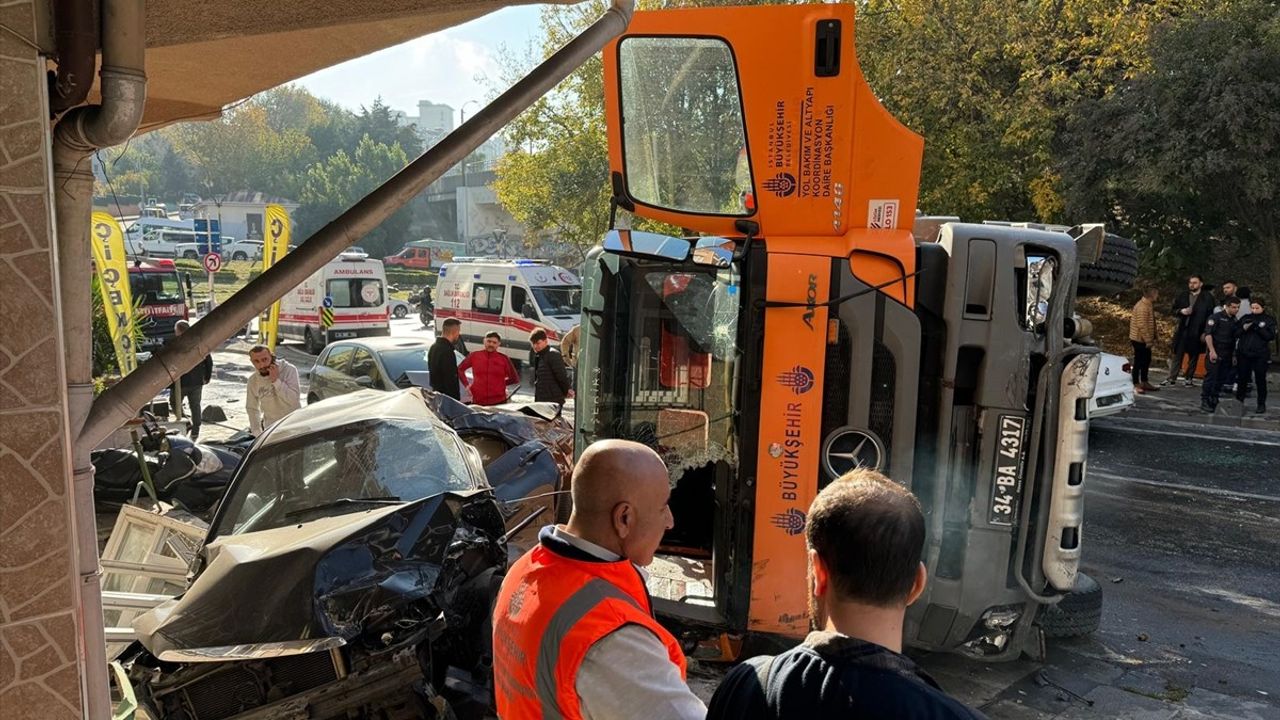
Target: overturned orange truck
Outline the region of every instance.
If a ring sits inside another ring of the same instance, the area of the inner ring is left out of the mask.
[[[655,447],[670,466],[675,520],[649,582],[660,617],[703,656],[735,657],[745,641],[794,639],[807,632],[804,530],[808,505],[823,485],[858,465],[878,468],[917,494],[927,515],[929,588],[909,612],[906,641],[916,647],[956,651],[987,659],[1011,659],[1035,636],[1087,632],[1097,625],[1101,599],[1095,583],[1079,573],[1088,421],[1084,411],[1100,366],[1097,350],[1074,341],[1082,333],[1073,313],[1079,263],[1100,251],[1101,226],[1058,231],[947,222],[925,243],[912,238],[923,143],[879,104],[857,65],[852,6],[811,6],[637,12],[627,33],[604,48],[604,65],[613,209],[684,229],[687,239],[615,226],[586,260],[576,413],[577,451],[599,438],[627,437]]]

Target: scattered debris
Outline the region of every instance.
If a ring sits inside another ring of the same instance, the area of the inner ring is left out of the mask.
[[[1137,636],[1137,640],[1141,642],[1147,642],[1149,639],[1149,635],[1146,633],[1139,633]]]
[[[1121,583],[1124,581],[1124,577],[1114,577],[1110,579],[1111,582],[1116,584]]]

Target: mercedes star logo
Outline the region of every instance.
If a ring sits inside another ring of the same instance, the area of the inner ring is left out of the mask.
[[[824,467],[831,477],[835,478],[860,467],[876,470],[882,470],[884,463],[884,447],[880,440],[870,431],[852,428],[841,428],[830,435],[824,444],[822,451],[822,460]]]

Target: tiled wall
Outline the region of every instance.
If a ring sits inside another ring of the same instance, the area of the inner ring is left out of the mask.
[[[67,442],[65,386],[59,323],[55,314],[56,296],[48,146],[48,124],[44,98],[44,62],[35,48],[35,7],[31,0],[0,0],[0,82],[0,718],[82,718],[74,584],[73,536],[68,496],[70,471]]]

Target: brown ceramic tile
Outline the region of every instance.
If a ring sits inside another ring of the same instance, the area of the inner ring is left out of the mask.
[[[9,57],[0,57],[0,127],[6,127],[33,120],[39,120],[41,115],[40,104],[34,101],[37,96],[37,82],[41,75],[31,60],[20,60]],[[13,183],[6,177],[5,184]]]
[[[20,392],[28,406],[45,407],[57,404],[61,396],[61,378],[56,360],[57,346],[52,336],[35,346],[18,359],[12,367],[0,374],[0,378],[8,387],[16,389]]]
[[[33,248],[48,249],[51,238],[47,198],[44,193],[22,194],[11,194],[9,200],[13,210],[31,235]]]
[[[69,611],[36,621],[0,626],[0,707],[5,718],[80,718],[79,676],[74,641],[74,618]]]
[[[0,195],[0,227],[8,226],[16,222],[18,217],[17,212],[10,206],[9,201],[12,195]],[[8,137],[4,131],[0,131],[0,141],[7,141]]]
[[[0,384],[0,410],[6,410],[16,408],[22,405],[24,401],[17,393]]]
[[[35,295],[43,301],[52,313],[54,304],[52,298],[53,281],[52,283],[51,253],[46,252],[34,252],[10,258],[10,262],[15,268],[26,280],[28,285],[35,291]],[[83,296],[88,303],[90,294],[86,287]]]
[[[5,290],[0,296],[0,318],[23,318],[23,322],[10,324],[0,338],[0,342],[12,356],[20,354],[53,334],[53,314],[42,298],[43,293],[29,285],[8,262],[0,261],[0,284]]]
[[[19,3],[0,8],[0,23],[4,24],[6,28],[21,35],[23,39],[30,43],[36,42],[35,33],[35,19],[33,3]],[[30,45],[23,44],[24,48],[31,52]]]
[[[57,441],[49,443],[36,457],[29,462],[30,467],[37,477],[43,480],[50,494],[55,497],[60,497],[66,494],[69,471],[64,450],[65,440],[61,437]]]
[[[11,527],[37,504],[48,498],[50,493],[46,487],[14,453],[0,450],[0,478],[4,478],[4,502],[0,504],[0,528]]]
[[[18,523],[0,533],[0,623],[30,618],[71,605],[71,565],[70,530],[65,502],[60,499],[48,499],[20,519]]]
[[[31,455],[43,450],[50,441],[61,438],[62,417],[59,411],[48,411],[17,414],[0,414],[0,448],[6,448],[24,457]]]
[[[36,249],[36,245],[27,229],[17,221],[16,215],[12,221],[0,228],[0,258],[11,256]]]
[[[3,175],[5,184],[11,187],[22,188],[46,188],[46,159],[41,155],[33,155],[13,162],[0,168],[0,175]]]

